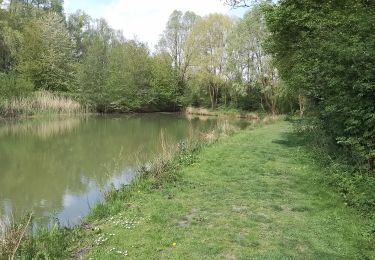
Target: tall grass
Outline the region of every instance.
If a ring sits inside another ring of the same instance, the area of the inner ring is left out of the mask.
[[[32,95],[25,97],[16,98],[9,100],[5,100],[0,103],[0,115],[7,117],[14,117],[22,114],[26,114],[26,115],[42,113],[61,114],[74,114],[84,112],[84,108],[80,104],[80,103],[72,99],[73,98],[63,96],[46,91],[36,91]]]
[[[32,218],[32,214],[29,214],[22,220],[18,222],[14,221],[5,221],[0,219],[0,258],[3,256],[7,256],[8,259],[13,259],[16,257],[17,251],[20,246],[22,241],[26,236],[29,232],[31,226]]]

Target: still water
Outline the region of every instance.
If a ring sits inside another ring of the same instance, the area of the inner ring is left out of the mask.
[[[0,123],[0,218],[16,217],[31,211],[34,212],[36,219],[45,222],[52,217],[58,219],[62,225],[73,225],[78,223],[98,201],[103,200],[103,192],[112,185],[119,187],[124,184],[129,184],[134,176],[136,167],[141,163],[145,163],[150,160],[161,151],[161,136],[166,139],[168,143],[177,143],[200,133],[214,128],[217,122],[213,119],[203,120],[172,114],[150,114],[146,115],[116,116],[107,117],[101,116],[91,116],[83,118],[75,117],[65,117],[49,119],[29,119],[23,121]]]

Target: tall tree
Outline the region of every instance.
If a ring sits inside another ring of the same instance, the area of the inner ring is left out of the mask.
[[[217,107],[220,91],[226,82],[225,70],[225,66],[228,56],[226,52],[227,40],[233,28],[234,24],[233,20],[227,16],[219,14],[212,14],[200,20],[194,25],[190,34],[189,33],[188,46],[194,51],[192,59],[192,67],[190,71],[197,74],[202,87],[205,87],[210,98],[211,107],[213,108]]]
[[[160,53],[151,58],[151,75],[152,75],[150,83],[152,93],[151,98],[151,103],[154,109],[164,111],[175,111],[181,108],[181,96],[178,92],[178,76],[172,66],[172,59],[168,53]]]
[[[106,80],[108,76],[109,52],[113,44],[117,41],[114,30],[110,28],[105,20],[101,19],[92,21],[92,22],[85,38],[83,38],[83,44],[84,52],[82,55],[82,60],[79,66],[78,73],[79,91],[81,94],[83,102],[101,112],[106,112],[109,106],[110,100],[109,93],[106,89]]]
[[[164,31],[157,47],[161,53],[165,52],[169,54],[172,58],[172,63],[174,68],[176,69],[179,76],[179,80],[180,94],[183,94],[183,90],[186,80],[186,73],[191,61],[192,51],[191,49],[187,48],[186,43],[187,37],[190,32],[193,25],[200,18],[194,13],[189,11],[184,13],[180,11],[175,10],[170,16]]]
[[[19,54],[19,59],[18,70],[34,83],[35,88],[49,90],[66,91],[74,85],[75,73],[75,47],[66,27],[62,17],[55,13],[50,13],[34,20],[25,28],[23,46]]]
[[[67,22],[67,26],[71,37],[74,39],[76,47],[77,58],[80,59],[84,53],[85,49],[85,45],[84,43],[85,39],[89,36],[90,29],[90,25],[92,20],[90,16],[85,13],[81,10],[79,10],[69,16]]]
[[[111,95],[111,109],[124,112],[131,111],[140,111],[147,108],[150,101],[150,83],[151,73],[149,51],[145,45],[136,41],[121,41],[114,44],[109,53],[108,76],[106,83],[106,87],[109,91]]]
[[[249,93],[255,90],[260,92],[260,103],[262,108],[274,114],[277,113],[277,88],[279,84],[277,69],[273,66],[272,57],[264,51],[263,44],[269,34],[264,17],[263,12],[259,6],[255,6],[240,21],[229,38],[228,49],[228,53],[229,57],[227,65],[227,69],[232,78],[240,79],[240,83],[244,84],[244,90]]]

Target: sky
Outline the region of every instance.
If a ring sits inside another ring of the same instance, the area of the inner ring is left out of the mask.
[[[246,9],[232,9],[228,6],[225,6],[221,0],[132,0],[65,0],[64,9],[67,14],[74,13],[79,8],[94,18],[105,18],[112,28],[123,31],[124,35],[127,39],[136,39],[140,41],[148,43],[151,48],[158,42],[160,35],[163,31],[170,15],[174,10],[187,11],[192,11],[199,15],[203,16],[212,13],[221,13],[241,17],[246,11]]]

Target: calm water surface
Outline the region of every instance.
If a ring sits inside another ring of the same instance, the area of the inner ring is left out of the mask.
[[[150,160],[161,151],[161,136],[164,136],[168,143],[177,143],[204,131],[214,128],[217,122],[213,119],[203,120],[187,118],[181,115],[167,114],[119,116],[114,117],[92,116],[85,118],[75,118],[65,117],[49,119],[30,119],[19,122],[0,123],[0,217],[6,218],[12,215],[17,216],[33,211],[37,219],[46,221],[52,217],[58,218],[61,224],[66,225],[77,224],[97,202],[102,200],[104,191],[112,185],[119,187],[124,184],[130,183],[135,173],[135,169],[139,163],[144,163]]]

